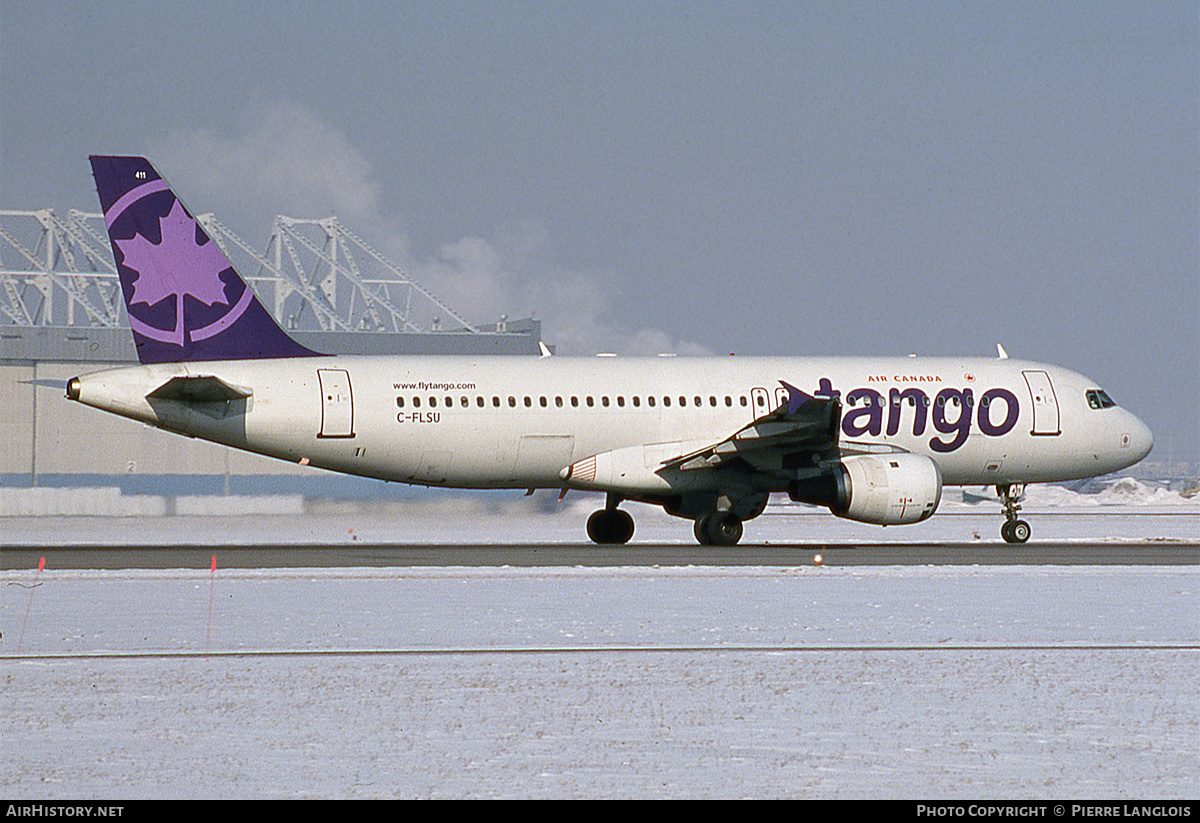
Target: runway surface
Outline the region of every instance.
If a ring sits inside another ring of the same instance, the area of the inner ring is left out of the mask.
[[[495,545],[465,544],[244,545],[98,546],[30,546],[0,549],[0,570],[34,569],[42,556],[52,569],[208,569],[215,554],[220,568],[485,567],[736,567],[743,566],[786,567],[815,565],[817,555],[824,566],[1001,566],[1012,565],[1105,566],[1115,565],[1200,566],[1200,542],[1161,541],[1128,543],[1043,542],[1015,546],[993,543],[900,544],[896,543],[751,545],[723,548],[675,544],[636,544],[617,547],[552,543]]]

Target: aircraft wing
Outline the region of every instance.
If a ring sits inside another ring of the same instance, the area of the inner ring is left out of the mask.
[[[807,456],[832,457],[838,455],[841,412],[840,400],[833,397],[815,397],[781,380],[789,398],[776,409],[757,419],[725,439],[696,450],[663,461],[661,466],[689,470],[718,467],[737,458],[753,459],[754,453],[770,450],[777,453],[802,453]]]

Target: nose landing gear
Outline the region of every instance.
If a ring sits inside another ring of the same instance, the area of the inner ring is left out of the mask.
[[[1003,539],[1009,544],[1021,544],[1027,542],[1031,535],[1031,528],[1028,523],[1018,518],[1017,513],[1021,508],[1018,502],[1023,496],[1024,490],[1023,484],[1004,484],[996,486],[997,492],[1000,496],[1003,504],[1006,521],[1001,527],[1000,532]]]

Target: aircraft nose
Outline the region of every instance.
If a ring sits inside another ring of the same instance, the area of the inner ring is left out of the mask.
[[[1123,436],[1128,438],[1128,447],[1135,463],[1146,457],[1150,452],[1153,446],[1153,435],[1149,428],[1139,419],[1130,414],[1127,429],[1127,433]]]

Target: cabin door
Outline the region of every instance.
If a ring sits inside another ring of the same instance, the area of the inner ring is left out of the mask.
[[[327,438],[349,438],[354,437],[353,425],[354,421],[353,400],[349,375],[345,369],[317,369],[321,393],[321,425],[318,437]]]
[[[1034,416],[1032,434],[1042,436],[1055,436],[1061,433],[1058,404],[1049,375],[1045,371],[1032,370],[1023,372],[1032,399]]]

